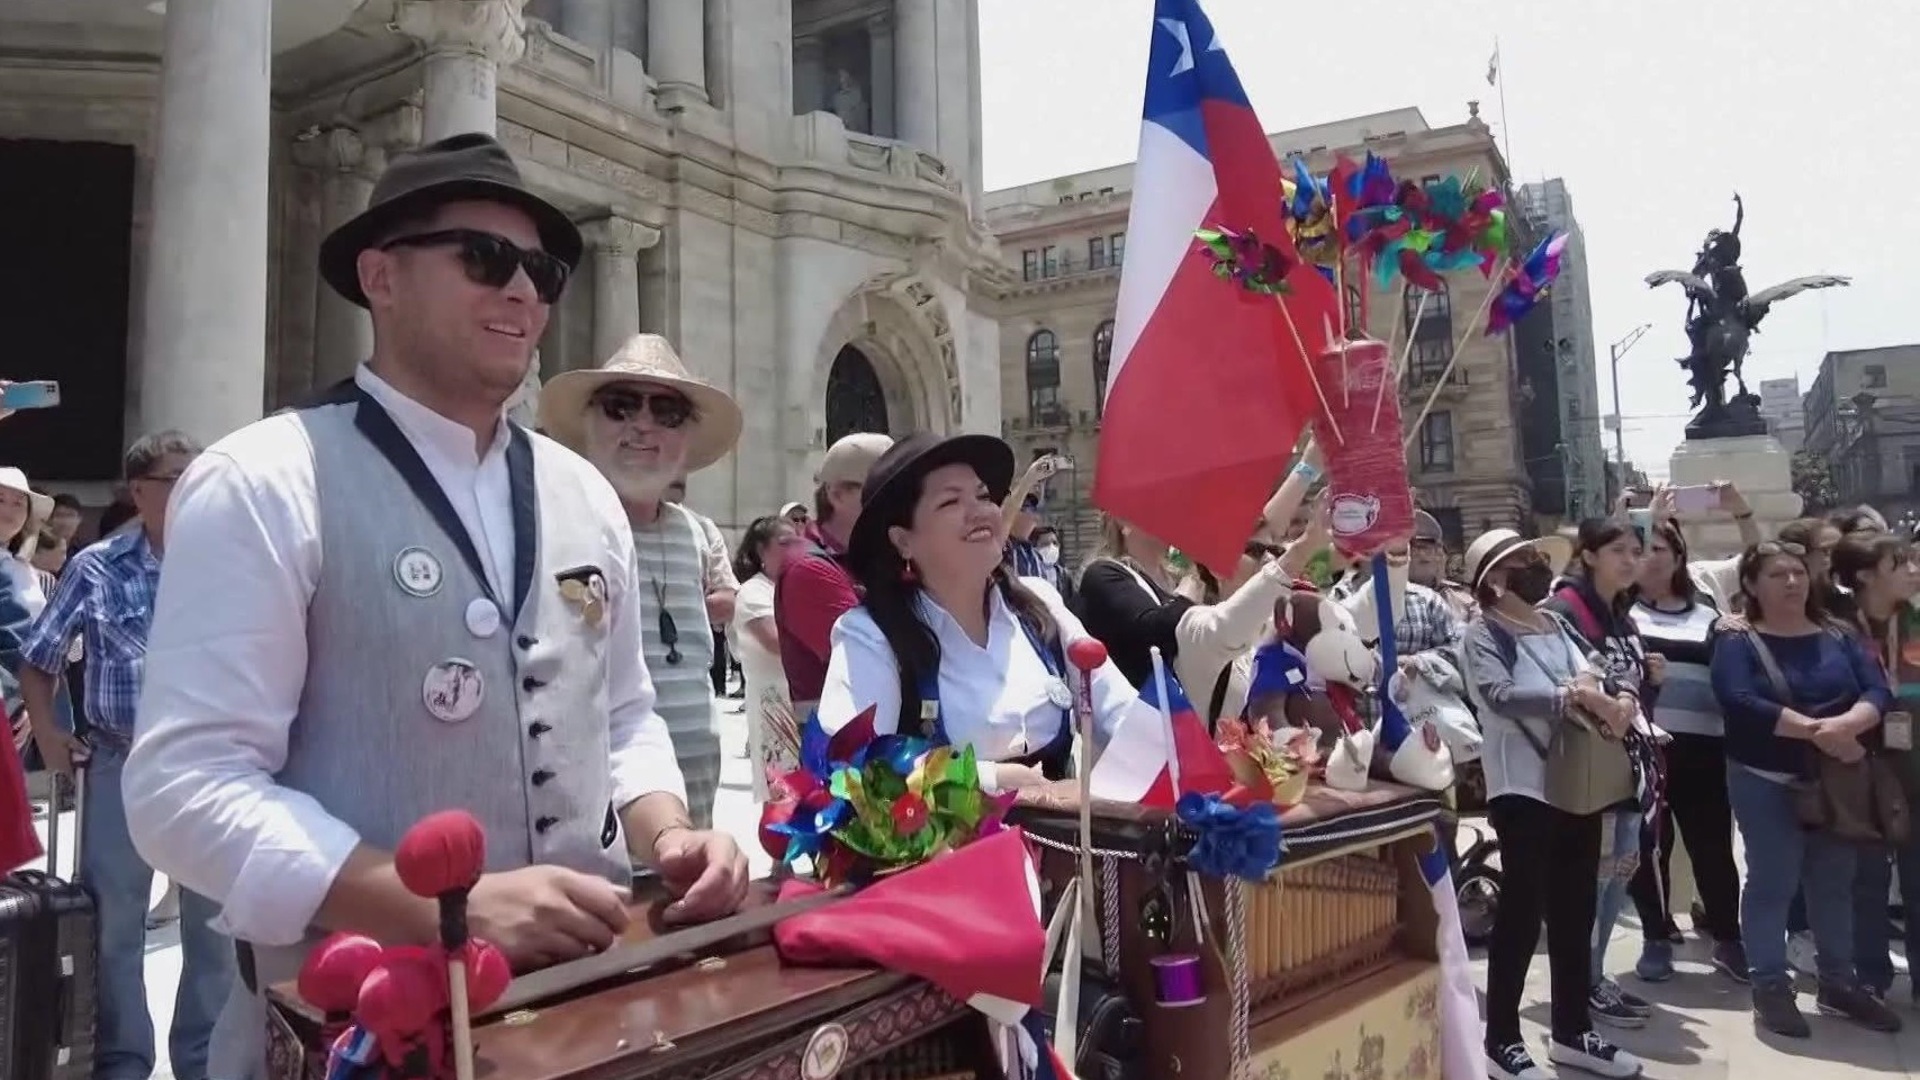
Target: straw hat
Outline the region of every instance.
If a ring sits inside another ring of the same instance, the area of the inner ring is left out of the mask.
[[[1478,589],[1487,574],[1497,563],[1520,551],[1529,549],[1540,551],[1556,573],[1572,555],[1574,545],[1562,536],[1545,536],[1529,540],[1510,529],[1495,529],[1482,534],[1467,549],[1463,561],[1468,572],[1467,577],[1473,588]]]
[[[25,473],[17,467],[0,467],[0,487],[17,491],[27,496],[29,503],[29,523],[46,521],[50,517],[55,505],[53,499],[32,489]]]
[[[742,409],[729,394],[689,373],[668,340],[658,335],[642,334],[634,337],[599,368],[567,371],[550,378],[540,392],[539,409],[540,427],[556,440],[576,451],[584,449],[587,410],[594,394],[605,386],[624,383],[643,383],[664,386],[684,394],[695,408],[688,426],[687,472],[710,466],[733,450],[743,427]]]

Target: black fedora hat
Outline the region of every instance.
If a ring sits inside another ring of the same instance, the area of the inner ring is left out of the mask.
[[[943,436],[921,431],[898,440],[870,467],[861,494],[861,511],[849,537],[847,561],[856,573],[871,566],[888,545],[887,530],[902,507],[908,507],[918,498],[921,481],[929,473],[946,465],[968,464],[979,477],[994,500],[1003,502],[1010,490],[1015,469],[1015,455],[1009,444],[994,436],[974,434]]]
[[[381,241],[394,225],[450,202],[472,200],[498,202],[517,207],[533,217],[545,251],[573,269],[580,261],[584,245],[578,228],[565,213],[526,188],[512,158],[496,139],[484,133],[459,134],[395,155],[373,189],[367,209],[332,232],[321,244],[319,258],[320,274],[337,293],[363,308],[369,303],[358,281],[357,258],[362,251]]]

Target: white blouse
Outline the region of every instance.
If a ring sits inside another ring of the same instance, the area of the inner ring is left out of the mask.
[[[1049,696],[1054,679],[998,589],[993,589],[986,646],[976,645],[944,609],[922,594],[920,618],[934,633],[940,648],[939,690],[941,718],[948,740],[956,746],[971,745],[982,761],[1006,761],[1043,749],[1056,737],[1066,713]],[[901,705],[900,675],[895,655],[863,605],[843,614],[832,631],[829,667],[817,714],[824,729],[834,733],[872,706],[876,734],[897,732]],[[1127,715],[1136,715],[1149,732],[1158,732],[1158,713],[1141,702],[1135,689],[1110,660],[1094,673],[1092,691],[1096,745],[1104,746]],[[1044,603],[1066,645],[1090,636],[1050,583],[1036,578],[1020,578],[1021,584]],[[1067,672],[1070,686],[1078,671]]]

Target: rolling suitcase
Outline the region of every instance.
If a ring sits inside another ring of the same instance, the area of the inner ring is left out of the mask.
[[[79,879],[87,774],[83,765],[75,770],[75,836],[72,873],[62,879],[59,875],[60,853],[58,815],[61,779],[54,777],[54,804],[49,818],[46,871],[17,871],[0,882],[0,1075],[9,1080],[88,1080],[94,1068],[96,919],[93,899]]]

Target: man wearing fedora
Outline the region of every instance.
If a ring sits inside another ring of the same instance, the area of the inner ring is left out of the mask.
[[[733,910],[745,896],[746,862],[731,838],[694,828],[641,648],[641,597],[632,538],[618,496],[589,462],[503,418],[583,245],[570,219],[524,187],[508,154],[490,135],[460,134],[394,158],[363,212],[323,241],[321,276],[373,317],[373,356],[326,400],[253,423],[209,448],[177,484],[125,793],[133,840],[154,865],[220,906],[216,926],[238,942],[240,982],[216,1030],[211,1076],[232,1080],[264,1071],[262,987],[294,977],[307,951],[327,931],[359,931],[393,943],[436,939],[436,903],[407,893],[389,855],[408,827],[432,812],[463,807],[486,829],[488,870],[469,895],[470,927],[525,971],[608,948],[626,926],[633,861],[651,864],[679,895],[669,920],[709,918]]]
[[[738,588],[723,541],[716,550],[695,514],[669,500],[669,491],[679,478],[711,465],[732,451],[742,428],[742,410],[728,394],[689,374],[669,342],[657,335],[640,334],[630,340],[598,369],[566,371],[549,380],[540,394],[540,422],[546,433],[591,461],[619,495],[637,559],[633,574],[646,659],[657,694],[656,708],[667,725],[685,785],[687,807],[697,827],[709,827],[721,769],[720,742],[714,719],[715,696],[710,675],[715,649],[709,625],[715,603],[729,607]]]

